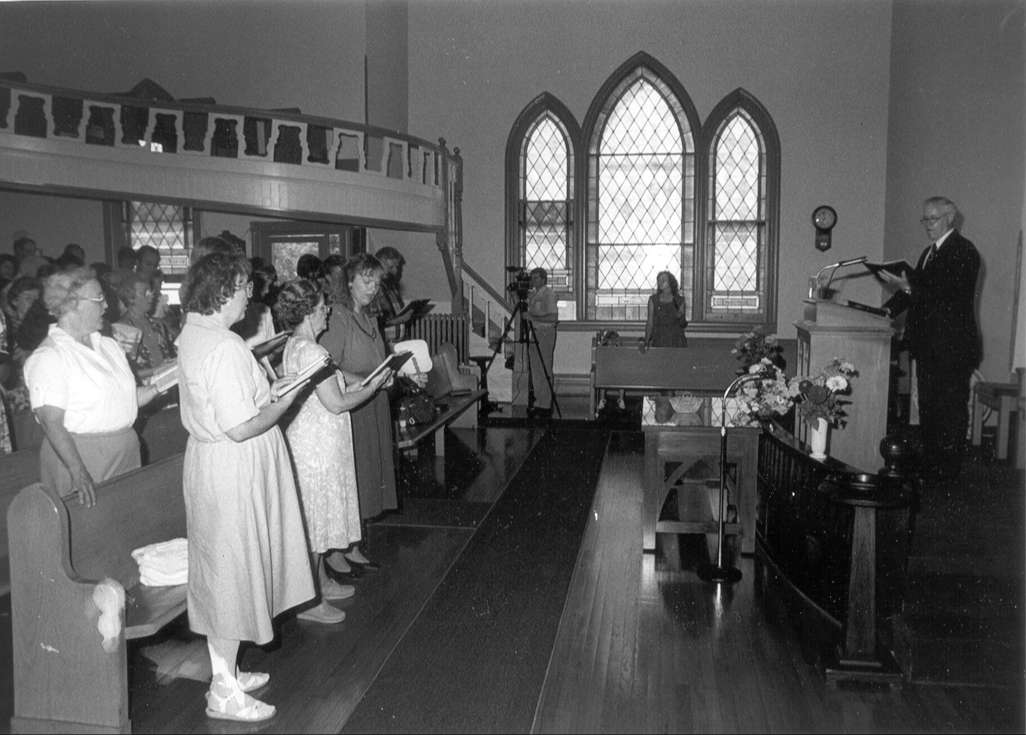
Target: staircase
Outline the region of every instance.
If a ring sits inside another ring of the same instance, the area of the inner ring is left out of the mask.
[[[468,351],[470,356],[491,356],[504,331],[506,322],[512,312],[503,295],[498,292],[470,266],[463,262],[461,274],[470,322]],[[512,399],[512,371],[505,367],[505,350],[500,348],[488,371],[487,380],[490,402],[509,403]]]
[[[1022,472],[978,454],[967,459],[961,481],[949,486],[924,487],[920,511],[917,515],[909,559],[907,590],[903,613],[892,622],[894,652],[907,678],[916,683],[1012,687],[1023,688],[1026,621],[1024,614],[1024,500]]]

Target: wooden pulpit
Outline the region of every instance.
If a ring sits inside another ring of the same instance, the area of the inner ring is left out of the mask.
[[[831,428],[827,452],[830,456],[866,471],[873,472],[883,464],[879,453],[879,442],[886,434],[891,342],[893,331],[890,318],[832,301],[806,298],[803,319],[795,323],[798,339],[797,375],[815,375],[835,357],[852,362],[859,374],[852,381],[852,393],[844,398],[852,402],[846,406],[847,424],[844,428]],[[807,442],[808,427],[804,421],[798,421],[797,436]]]

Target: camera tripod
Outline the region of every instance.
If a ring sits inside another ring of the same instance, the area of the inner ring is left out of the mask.
[[[551,377],[545,363],[533,324],[527,316],[527,301],[520,298],[510,317],[502,334],[497,341],[488,364],[490,366],[507,340],[510,332],[519,316],[521,323],[520,335],[514,343],[525,347],[524,354],[527,366],[528,385],[531,386],[532,373],[531,362],[529,353],[532,343],[534,348],[552,399],[552,405],[558,417],[563,418],[558,402]]]

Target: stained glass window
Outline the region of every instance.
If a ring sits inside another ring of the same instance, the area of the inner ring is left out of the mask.
[[[647,70],[641,69],[625,79],[611,96],[595,130],[599,139],[591,145],[589,188],[589,221],[586,264],[588,277],[586,313],[591,320],[644,320],[658,271],[671,271],[681,284],[689,309],[691,302],[690,274],[684,272],[690,263],[694,240],[694,143],[688,122],[669,88]]]
[[[192,245],[188,209],[178,205],[141,201],[126,202],[126,219],[131,246],[134,250],[146,244],[157,249],[161,256],[160,267],[165,274],[184,274],[189,268],[189,252]]]
[[[717,130],[710,153],[710,205],[709,238],[712,252],[706,262],[704,317],[712,320],[731,318],[738,313],[759,316],[766,313],[766,148],[752,119],[744,110],[737,109],[727,116]]]
[[[520,245],[519,264],[528,269],[540,267],[548,271],[548,284],[557,292],[561,320],[576,319],[576,303],[573,297],[573,264],[571,240],[571,209],[574,193],[573,170],[573,155],[568,132],[557,116],[545,109],[536,118],[523,137],[519,159],[519,221]]]

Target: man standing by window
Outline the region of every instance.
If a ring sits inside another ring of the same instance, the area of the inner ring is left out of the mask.
[[[923,251],[914,270],[899,277],[881,270],[882,280],[900,288],[885,305],[893,316],[907,310],[905,333],[916,368],[922,440],[922,466],[930,470],[932,480],[953,480],[959,474],[968,423],[968,403],[971,375],[981,359],[980,339],[975,318],[975,288],[980,265],[980,256],[974,245],[953,227],[958,214],[955,204],[945,197],[931,197],[924,202],[922,222],[932,243]]]
[[[541,417],[550,417],[552,412],[552,401],[553,363],[558,313],[557,300],[554,292],[547,284],[547,271],[541,267],[530,270],[531,289],[528,300],[528,316],[537,340],[537,350],[533,344],[528,345],[532,384],[535,400],[530,414]]]

